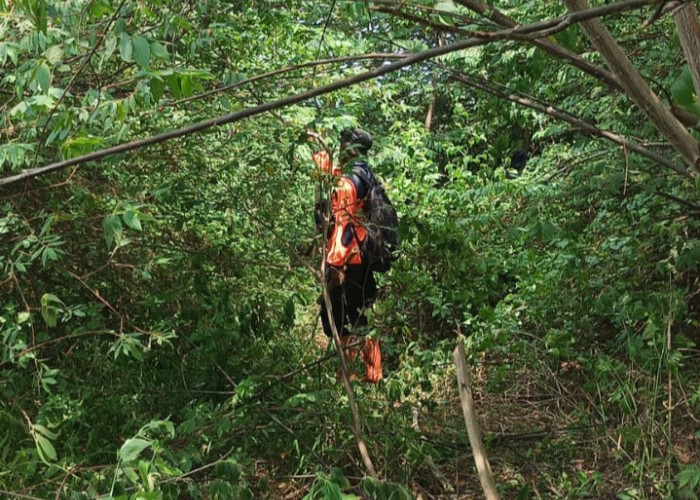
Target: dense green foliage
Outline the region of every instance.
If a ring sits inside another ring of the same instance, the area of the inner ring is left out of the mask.
[[[456,71],[503,92],[545,102],[678,160],[675,153],[625,95],[525,42],[511,39],[452,54],[296,105],[177,139],[0,188],[0,496],[4,498],[356,498],[376,499],[480,495],[455,385],[451,353],[457,341],[465,341],[473,369],[477,407],[496,479],[504,498],[696,498],[700,477],[700,194],[698,184],[610,142],[588,137],[572,126],[459,82]],[[322,59],[424,50],[494,26],[456,3],[415,0],[401,10],[381,2],[255,1],[227,2],[63,1],[0,1],[0,177],[184,126],[308,90],[381,65],[385,59],[370,58],[295,67]],[[377,386],[355,385],[366,439],[380,479],[366,477],[350,427],[348,398],[336,380],[336,360],[317,323],[319,253],[311,215],[316,190],[305,129],[319,130],[334,147],[339,130],[359,124],[376,137],[369,161],[388,187],[401,218],[402,256],[381,280],[380,298],[371,315],[371,327],[383,342],[386,378]],[[667,105],[700,114],[671,18],[665,16],[642,29],[651,7],[604,20],[616,38]],[[498,1],[493,4],[524,24],[565,12],[547,2]],[[552,39],[599,64],[582,32],[573,26]],[[509,169],[509,158],[519,148],[532,156],[519,176]],[[281,68],[290,70],[250,82],[250,78]]]

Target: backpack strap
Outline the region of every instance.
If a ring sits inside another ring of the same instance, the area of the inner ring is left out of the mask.
[[[353,166],[353,174],[357,176],[362,181],[366,184],[367,188],[367,192],[365,194],[365,198],[377,182],[376,178],[368,171],[368,166],[361,164],[357,164]]]

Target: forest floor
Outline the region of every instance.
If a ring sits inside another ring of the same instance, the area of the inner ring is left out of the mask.
[[[671,468],[686,464],[700,464],[700,440],[695,435],[699,420],[682,405],[672,406],[672,410],[662,417],[632,400],[636,413],[626,415],[607,413],[609,399],[616,396],[590,390],[597,385],[586,376],[582,367],[577,362],[563,362],[553,371],[545,362],[526,367],[512,359],[496,359],[483,355],[472,370],[472,391],[480,426],[495,479],[503,498],[547,499],[566,498],[668,498],[655,487],[671,475]],[[429,409],[419,405],[412,408],[412,430],[420,430],[423,439],[446,458],[439,460],[429,459],[418,465],[411,486],[417,500],[442,499],[464,500],[481,499],[483,495],[468,441],[455,381],[449,369],[429,396],[437,402]],[[309,478],[300,477],[278,482],[273,489],[280,497],[289,500],[301,499],[308,492]],[[384,380],[372,394],[362,391],[361,397],[385,399]],[[325,352],[326,340],[318,336],[314,340],[320,353]],[[674,398],[682,398],[682,391],[674,387]],[[502,374],[504,368],[515,372],[504,378]],[[382,440],[376,430],[372,430],[374,440]],[[349,480],[359,480],[363,472],[357,469],[357,476]],[[398,376],[390,371],[386,378]],[[387,401],[375,401],[380,407]]]

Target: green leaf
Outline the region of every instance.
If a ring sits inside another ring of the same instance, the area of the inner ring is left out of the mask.
[[[692,464],[684,467],[684,469],[677,476],[680,488],[687,487],[694,490],[700,485],[700,467],[696,465]]]
[[[195,86],[193,80],[189,76],[183,75],[180,80],[180,86],[184,97],[189,97],[193,95]]]
[[[135,470],[131,467],[124,467],[123,470],[124,474],[129,480],[133,484],[137,484],[139,483],[139,479],[138,475]],[[132,499],[133,500],[133,496]]]
[[[34,427],[35,430],[44,436],[50,439],[56,439],[59,435],[51,431],[44,426],[39,424],[35,424]]]
[[[121,219],[118,215],[108,215],[103,222],[103,232],[106,243],[108,247],[111,247],[113,243],[121,238],[123,232],[123,228],[122,224]]]
[[[12,44],[7,42],[0,42],[0,65],[4,65],[8,57],[16,66],[18,60],[18,48],[16,44]]]
[[[51,73],[49,68],[47,64],[44,62],[38,66],[35,72],[34,79],[39,85],[43,93],[48,93],[51,81]]]
[[[47,60],[50,64],[54,66],[61,62],[64,54],[64,50],[62,45],[52,45],[46,50],[44,54]]]
[[[47,31],[47,15],[46,2],[43,0],[39,0],[32,6],[34,15],[34,19],[35,25],[38,31],[46,35]]]
[[[150,81],[150,89],[154,102],[158,102],[163,95],[165,90],[165,81],[159,77],[153,77]]]
[[[47,247],[43,249],[41,257],[42,265],[44,267],[46,267],[47,260],[56,261],[58,260],[58,255],[57,251],[49,247]]]
[[[688,110],[700,116],[700,105],[698,102],[698,97],[695,93],[695,89],[689,67],[687,64],[671,86],[671,95],[675,101]]]
[[[46,324],[50,327],[56,326],[58,317],[58,312],[66,306],[59,298],[52,294],[46,293],[41,298],[41,314]]]
[[[341,489],[346,489],[350,487],[350,483],[348,479],[344,476],[342,470],[336,467],[332,467],[330,477],[331,481],[338,485]]]
[[[700,246],[688,249],[678,255],[677,261],[677,265],[680,270],[697,270],[700,265]]]
[[[179,75],[173,73],[165,76],[165,80],[170,91],[172,95],[175,99],[179,99],[182,95],[180,84],[180,80]]]
[[[47,326],[51,327],[55,327],[57,324],[57,310],[52,307],[42,307],[41,312],[42,317],[47,325]]]
[[[148,67],[150,60],[150,54],[151,56],[148,40],[139,36],[135,36],[132,41],[133,51],[133,58],[142,69]]]
[[[79,137],[73,137],[65,141],[61,146],[61,152],[64,159],[69,159],[86,154],[99,148],[102,144],[102,139],[98,137],[86,136],[81,136]]]
[[[323,494],[322,498],[326,500],[343,500],[342,492],[340,488],[337,484],[330,482],[326,482],[323,486],[322,490]]]
[[[151,446],[151,441],[139,438],[130,438],[125,441],[118,453],[119,459],[123,462],[127,463],[135,460],[140,455],[142,451]]]
[[[127,227],[140,231],[143,230],[139,219],[139,213],[132,210],[128,210],[124,212],[122,217]]]
[[[119,47],[120,55],[125,62],[131,62],[133,49],[132,42],[128,34],[123,33],[119,35]]]
[[[51,442],[47,438],[40,434],[35,434],[35,438],[37,449],[41,459],[45,462],[54,461],[56,460],[57,456],[55,449]]]
[[[161,43],[157,42],[151,42],[150,47],[150,51],[154,58],[165,60],[169,60],[169,54],[167,50]]]
[[[104,0],[99,0],[101,1],[91,2],[89,10],[90,14],[93,19],[99,19],[103,17],[108,14],[111,14],[114,10],[112,6],[110,6],[108,1]]]

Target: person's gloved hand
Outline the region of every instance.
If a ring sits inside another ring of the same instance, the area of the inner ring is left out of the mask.
[[[336,267],[332,266],[328,266],[326,271],[327,275],[327,286],[329,291],[336,287],[342,285],[345,280],[345,273],[343,269]]]

